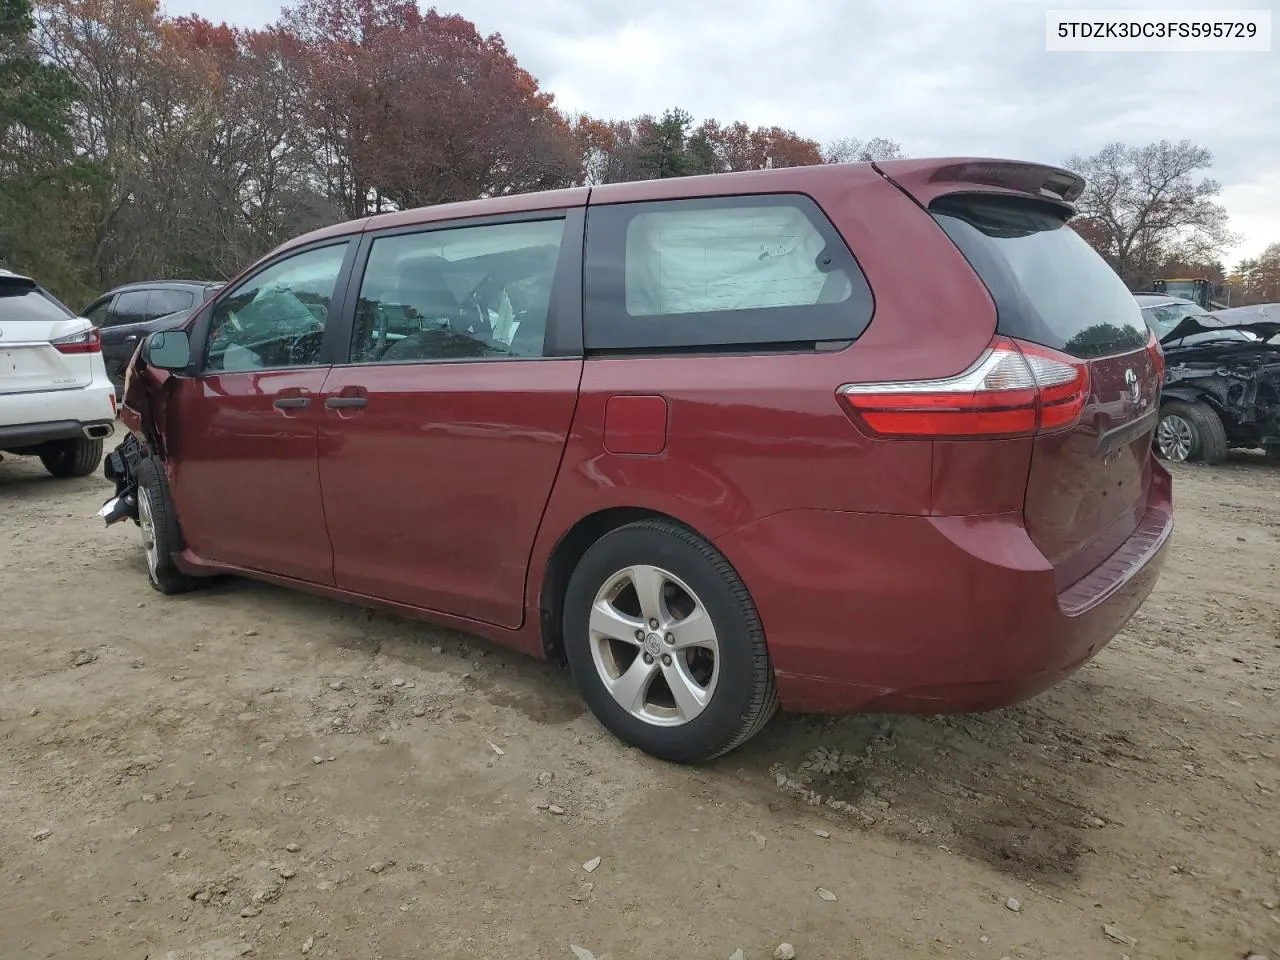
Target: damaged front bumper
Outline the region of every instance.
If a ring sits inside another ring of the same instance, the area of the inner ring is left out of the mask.
[[[1185,318],[1176,329],[1162,338],[1166,361],[1166,374],[1163,391],[1164,398],[1210,405],[1222,420],[1230,446],[1280,448],[1280,343],[1274,342],[1280,333],[1280,322],[1218,323],[1216,316],[1224,318],[1229,311],[1220,315],[1207,314]]]
[[[116,494],[106,501],[97,514],[108,526],[126,519],[138,523],[137,482],[137,470],[139,463],[149,455],[147,448],[135,435],[129,434],[104,460],[103,472],[105,477],[116,485]]]

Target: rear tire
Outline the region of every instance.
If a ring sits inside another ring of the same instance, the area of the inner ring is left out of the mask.
[[[146,458],[139,462],[136,475],[139,519],[147,561],[149,581],[154,589],[166,595],[172,595],[191,591],[197,584],[197,580],[181,572],[174,562],[174,557],[182,551],[183,543],[165,473],[162,464],[154,458]]]
[[[1157,429],[1157,452],[1165,459],[1175,462],[1188,462],[1201,461],[1208,465],[1218,465],[1227,458],[1229,447],[1222,420],[1214,410],[1205,404],[1170,401],[1161,407],[1159,425]],[[1179,436],[1184,440],[1180,443],[1174,439]]]
[[[746,587],[726,559],[712,545],[677,523],[653,520],[634,523],[607,534],[587,550],[571,576],[565,599],[563,629],[566,657],[584,699],[599,721],[619,739],[661,759],[681,763],[704,762],[734,750],[764,728],[778,707],[776,683],[759,618]]]
[[[40,454],[40,459],[46,470],[55,478],[64,479],[88,476],[97,470],[102,458],[104,441],[100,439],[81,438],[57,441],[50,444],[46,453]]]

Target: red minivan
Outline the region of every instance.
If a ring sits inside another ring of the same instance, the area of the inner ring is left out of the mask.
[[[375,216],[301,236],[250,268],[176,331],[153,334],[130,365],[123,416],[133,433],[106,463],[118,493],[101,514],[140,525],[152,584],[167,594],[189,589],[209,575],[235,573],[436,621],[569,666],[595,716],[621,739],[666,760],[699,761],[727,753],[762,728],[778,706],[795,711],[973,711],[1007,705],[1043,690],[1077,669],[1120,630],[1152,589],[1172,527],[1171,478],[1151,455],[1164,358],[1123,283],[1068,225],[1082,179],[1053,167],[997,160],[944,159],[796,168],[509,196]]]

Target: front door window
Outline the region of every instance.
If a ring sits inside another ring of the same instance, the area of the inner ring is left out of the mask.
[[[325,322],[347,251],[347,242],[300,253],[277,262],[244,282],[217,303],[212,313],[205,371],[210,373],[239,372],[313,366],[319,364]]]

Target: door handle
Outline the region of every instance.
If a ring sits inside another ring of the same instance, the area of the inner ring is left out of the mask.
[[[283,397],[274,400],[274,407],[281,410],[292,409],[299,409],[308,407],[310,403],[310,398],[306,397]]]
[[[125,342],[132,342],[138,340],[138,335],[130,335],[125,337]]]
[[[333,396],[325,400],[325,407],[328,409],[359,409],[367,406],[367,398],[362,396]]]

